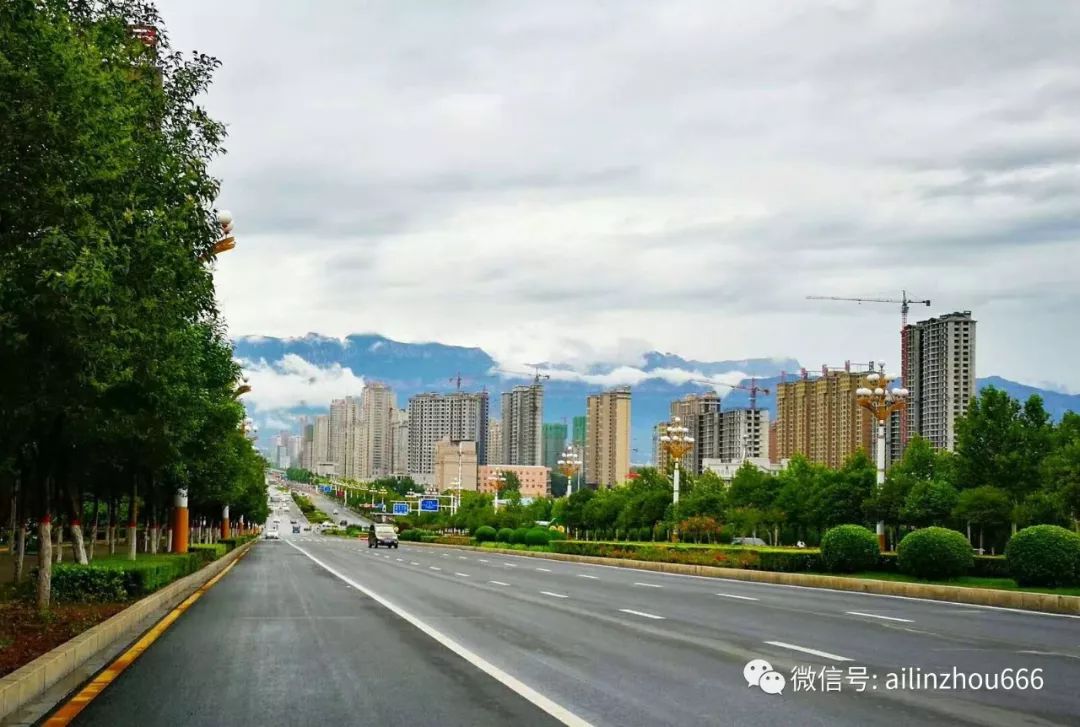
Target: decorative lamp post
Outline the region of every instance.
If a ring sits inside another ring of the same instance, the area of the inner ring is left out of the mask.
[[[567,488],[565,493],[567,497],[571,495],[573,491],[573,476],[580,471],[582,463],[580,456],[575,451],[572,444],[568,443],[557,464],[561,473],[567,478]]]
[[[693,449],[694,438],[689,435],[689,429],[682,425],[680,417],[675,416],[664,429],[664,433],[660,437],[660,444],[666,454],[674,460],[673,478],[673,505],[677,507],[679,501],[680,487],[680,459]],[[678,533],[676,528],[673,532],[673,539],[678,540]]]
[[[505,485],[506,479],[505,475],[500,472],[493,472],[487,478],[494,488],[494,494],[493,507],[496,512],[498,508],[499,496],[500,492]]]
[[[879,363],[881,372],[870,372],[865,379],[866,386],[857,389],[855,393],[857,403],[872,413],[876,420],[876,483],[879,491],[884,486],[886,465],[885,442],[885,430],[886,422],[892,413],[904,409],[909,392],[904,388],[896,388],[888,389],[888,385],[898,377],[894,375],[887,375],[884,371],[884,363]],[[884,521],[879,520],[875,526],[880,550],[884,552],[886,548]]]

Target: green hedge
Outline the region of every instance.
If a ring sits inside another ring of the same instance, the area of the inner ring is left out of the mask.
[[[957,531],[940,527],[929,527],[909,532],[900,542],[897,549],[897,565],[901,572],[920,578],[932,580],[951,579],[967,574],[972,570],[974,562],[971,546],[964,535]]]
[[[670,545],[659,543],[630,543],[565,540],[554,540],[549,543],[549,549],[553,552],[602,557],[626,558],[640,560],[788,572],[822,571],[823,567],[820,554],[816,551],[757,548],[738,546],[706,546]]]
[[[57,564],[53,567],[52,580],[53,596],[57,602],[93,602],[133,600],[145,596],[178,579],[199,570],[208,561],[208,551],[202,549],[183,554],[145,555],[134,561],[116,558],[100,559],[89,565],[66,563]]]
[[[510,543],[513,533],[513,529],[506,527],[500,528],[497,532],[497,541],[503,543]]]
[[[1015,534],[1006,545],[1005,555],[1011,574],[1020,586],[1041,586],[1048,587],[1069,586],[1080,582],[1080,534],[1055,525],[1036,525],[1022,530]]]
[[[189,545],[189,552],[198,555],[204,563],[209,563],[223,556],[228,552],[229,548],[225,543],[215,543],[213,544],[199,544]]]
[[[252,535],[243,535],[241,536],[235,536],[228,538],[224,538],[220,540],[220,543],[226,545],[227,549],[231,550],[256,538]]]
[[[849,524],[830,528],[822,538],[820,552],[823,565],[829,572],[848,573],[870,570],[878,563],[880,552],[876,535],[868,529],[859,525]]]
[[[549,530],[538,527],[529,529],[525,534],[524,542],[526,545],[539,546],[548,545],[549,541]]]
[[[510,543],[515,544],[526,544],[526,535],[528,532],[528,528],[520,527],[513,530],[511,536]]]

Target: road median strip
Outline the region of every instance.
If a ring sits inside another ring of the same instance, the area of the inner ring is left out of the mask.
[[[499,555],[533,558],[701,577],[744,581],[764,584],[821,589],[972,605],[993,608],[1080,617],[1080,596],[1076,596],[934,584],[879,580],[815,574],[769,571],[701,565],[638,560],[535,551],[515,550],[462,545],[435,544],[412,542],[409,546],[464,549]]]

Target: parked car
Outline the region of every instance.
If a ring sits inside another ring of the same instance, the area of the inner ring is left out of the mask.
[[[754,537],[741,537],[732,539],[732,544],[735,545],[762,546],[766,546],[767,544],[763,539]]]
[[[369,527],[368,536],[368,548],[377,548],[381,545],[393,548],[398,548],[398,535],[395,527],[388,524],[374,524]]]

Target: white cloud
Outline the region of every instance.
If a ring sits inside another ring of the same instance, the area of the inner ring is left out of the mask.
[[[276,362],[258,361],[240,361],[252,390],[244,398],[245,404],[260,412],[269,412],[303,406],[325,407],[330,400],[350,395],[358,396],[364,387],[364,379],[354,374],[351,369],[335,364],[324,367],[317,366],[294,354],[288,354]]]
[[[229,153],[215,168],[223,180],[222,203],[236,213],[238,247],[219,261],[217,279],[223,309],[233,332],[293,336],[313,329],[332,337],[373,330],[398,340],[431,340],[482,347],[501,360],[589,363],[620,352],[620,338],[701,360],[790,355],[813,365],[867,357],[898,363],[897,309],[804,301],[805,294],[894,297],[904,288],[935,303],[929,314],[971,309],[979,321],[979,371],[1030,380],[1058,377],[1046,369],[1080,357],[1080,338],[1058,334],[1080,327],[1080,144],[1080,4],[1058,3],[1050,13],[1007,0],[974,3],[906,2],[759,3],[711,0],[472,3],[323,0],[316,7],[284,0],[160,0],[174,45],[219,54],[224,64],[206,102],[211,113],[230,124]],[[328,17],[348,43],[326,43]]]
[[[637,386],[648,380],[660,380],[677,385],[692,383],[717,386],[721,395],[726,395],[730,390],[728,385],[734,385],[747,378],[747,374],[740,372],[732,372],[710,376],[698,370],[689,370],[677,368],[659,368],[647,371],[631,366],[617,366],[609,372],[594,374],[562,369],[541,369],[541,373],[546,373],[555,381],[569,381],[585,383],[599,387],[630,386]],[[505,373],[495,368],[492,373],[508,378]]]

